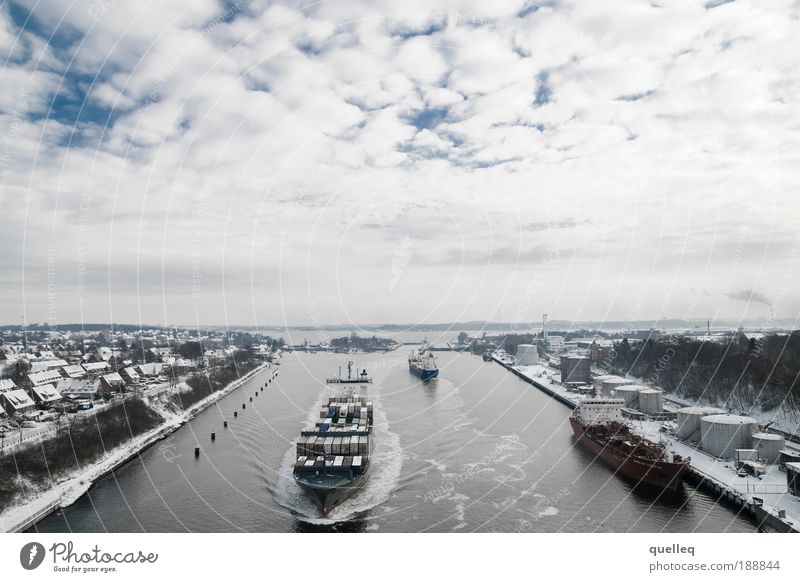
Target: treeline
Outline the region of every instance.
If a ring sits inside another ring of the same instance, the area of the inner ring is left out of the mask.
[[[386,350],[392,347],[396,342],[391,339],[374,336],[368,337],[361,337],[354,332],[349,336],[338,337],[330,339],[330,344],[334,349],[343,350],[347,350],[354,349],[365,352]]]
[[[245,350],[236,351],[233,365],[226,366],[214,369],[206,374],[202,373],[193,374],[185,381],[189,389],[169,396],[172,403],[180,409],[185,410],[214,393],[223,389],[232,382],[245,375],[256,367],[259,363],[251,353]]]
[[[747,411],[753,409],[771,410],[785,403],[791,409],[800,411],[800,387],[797,382],[800,371],[800,331],[785,335],[768,335],[757,341],[740,334],[732,337],[727,343],[706,342],[685,338],[662,341],[649,340],[640,346],[633,346],[626,339],[617,345],[604,364],[612,373],[629,374],[652,382],[665,390],[690,399],[725,405],[733,409]]]
[[[43,489],[55,484],[61,476],[79,470],[98,460],[107,452],[135,437],[155,428],[163,419],[140,399],[134,398],[113,404],[93,415],[71,417],[71,422],[64,423],[53,437],[42,442],[41,446],[29,446],[19,451],[5,452],[0,458],[0,473],[3,477],[0,493],[0,512],[10,506],[16,497],[26,492],[26,487],[33,486]]]

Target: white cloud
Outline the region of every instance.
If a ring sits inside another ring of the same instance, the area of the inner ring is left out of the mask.
[[[213,1],[112,4],[52,1],[23,3],[35,13],[24,31],[0,8],[0,57],[11,50],[0,77],[0,205],[6,257],[0,264],[4,285],[0,315],[10,322],[18,317],[23,279],[31,319],[46,312],[40,273],[50,247],[57,246],[60,318],[71,322],[81,313],[75,282],[82,268],[90,266],[92,285],[83,298],[87,319],[138,318],[138,300],[157,317],[191,323],[197,307],[207,323],[221,321],[223,300],[234,321],[279,322],[278,305],[291,322],[308,323],[308,300],[318,301],[325,321],[390,319],[407,322],[429,314],[429,296],[438,296],[433,320],[489,318],[500,301],[511,314],[547,253],[557,253],[550,284],[527,303],[531,320],[554,308],[564,317],[625,317],[629,309],[615,287],[597,279],[598,273],[632,285],[648,276],[659,281],[648,289],[648,316],[681,316],[699,280],[710,289],[726,283],[733,249],[743,236],[752,250],[736,258],[736,272],[748,288],[778,285],[792,248],[793,192],[799,147],[798,82],[793,58],[800,38],[791,2],[772,3],[769,10],[739,1],[706,11],[701,3],[550,3],[518,18],[526,2],[348,3],[248,3],[228,12]],[[407,239],[415,252],[396,284],[391,312],[374,304],[389,282],[353,285],[378,272],[389,278],[394,247]],[[187,302],[182,295],[198,260],[208,277],[202,301]],[[559,228],[525,228],[532,223],[561,224]],[[113,294],[104,297],[110,275]]]

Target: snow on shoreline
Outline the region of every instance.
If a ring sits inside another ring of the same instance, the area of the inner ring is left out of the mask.
[[[202,411],[240,387],[266,368],[268,364],[262,364],[246,375],[232,382],[223,389],[212,394],[180,413],[176,414],[161,408],[151,407],[164,417],[163,422],[155,428],[125,443],[100,460],[87,467],[82,471],[70,474],[57,484],[34,498],[27,501],[0,514],[0,530],[7,532],[19,531],[20,527],[30,523],[33,517],[44,517],[48,509],[69,506],[85,494],[98,479],[118,467],[155,442],[169,435]]]

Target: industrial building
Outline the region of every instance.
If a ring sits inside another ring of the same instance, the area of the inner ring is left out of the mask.
[[[527,344],[520,344],[518,347],[515,361],[516,365],[523,366],[536,365],[539,363],[538,356],[538,350],[535,345]]]
[[[591,368],[591,361],[588,357],[573,355],[565,355],[560,357],[560,364],[561,380],[562,384],[574,383],[591,384],[590,372]]]

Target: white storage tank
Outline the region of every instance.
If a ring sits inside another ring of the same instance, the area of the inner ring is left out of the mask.
[[[639,392],[642,388],[641,386],[633,385],[625,385],[617,388],[614,392],[614,396],[623,399],[625,403],[624,406],[627,408],[632,408],[634,409],[638,407],[639,399]]]
[[[774,464],[778,462],[780,457],[781,451],[785,445],[785,440],[782,436],[775,434],[763,432],[758,432],[752,435],[752,447],[758,451],[759,459],[763,459],[767,464]]]
[[[752,435],[758,432],[759,426],[757,421],[750,417],[735,415],[722,414],[706,416],[701,419],[701,449],[719,458],[733,458],[735,449],[745,449],[752,448]]]
[[[517,350],[516,361],[516,365],[523,366],[538,365],[538,352],[536,346],[528,344],[520,344]]]
[[[610,395],[612,390],[616,390],[620,387],[626,385],[630,385],[634,383],[630,380],[617,376],[610,376],[612,377],[607,377],[600,380],[599,381],[602,392],[606,395]]]
[[[682,408],[677,411],[677,431],[676,436],[680,439],[689,442],[696,443],[700,441],[701,435],[701,419],[706,416],[714,415],[725,414],[725,410],[713,407],[699,406],[692,406]]]
[[[657,389],[648,388],[640,390],[638,395],[639,405],[639,410],[646,414],[653,414],[663,412],[663,392]]]

